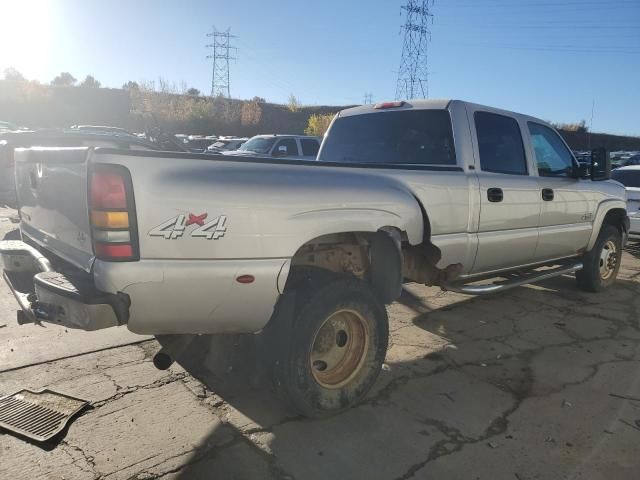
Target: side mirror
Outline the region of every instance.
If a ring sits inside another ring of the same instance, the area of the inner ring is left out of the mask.
[[[603,148],[597,148],[592,150],[591,157],[592,160],[591,165],[591,171],[590,176],[592,181],[599,181],[611,179],[611,161],[608,152]]]
[[[583,179],[587,179],[591,178],[591,166],[588,164],[582,163],[578,163],[578,167],[575,170],[575,178]]]

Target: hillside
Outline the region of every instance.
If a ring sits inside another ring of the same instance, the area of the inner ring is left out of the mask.
[[[163,93],[138,89],[127,90],[102,88],[58,87],[38,84],[33,82],[0,80],[0,119],[33,128],[54,127],[65,127],[75,124],[91,124],[119,126],[134,131],[141,131],[154,127],[159,127],[166,131],[177,133],[229,135],[252,135],[260,133],[303,133],[311,114],[335,113],[346,106],[304,106],[293,110],[284,105],[263,102],[258,99],[249,101]],[[602,146],[610,150],[640,150],[640,137],[630,137],[616,136],[603,133],[593,133],[590,140],[591,147]],[[583,150],[588,148],[590,134],[567,131],[560,131],[572,149]]]

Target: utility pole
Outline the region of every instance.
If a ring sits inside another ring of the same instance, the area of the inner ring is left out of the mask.
[[[588,129],[587,138],[588,146],[588,150],[591,150],[591,137],[593,121],[595,104],[595,98],[593,98],[592,101],[592,105],[590,121]]]
[[[207,33],[207,37],[213,37],[213,43],[206,45],[207,48],[212,48],[214,52],[210,55],[206,55],[208,59],[213,59],[211,89],[211,96],[222,96],[230,99],[230,77],[229,60],[235,60],[235,57],[230,54],[230,50],[237,51],[237,48],[231,45],[231,39],[236,38],[236,36],[230,34],[230,28],[223,32],[218,31],[212,26],[212,31]]]
[[[396,89],[396,100],[419,98],[429,98],[428,85],[427,47],[432,35],[429,28],[433,16],[430,10],[433,4],[433,0],[406,0],[406,4],[400,8],[405,11],[406,17],[402,30],[404,30],[404,41]]]
[[[368,92],[364,94],[364,104],[371,104],[373,103],[372,98],[373,100],[373,94],[369,92]]]

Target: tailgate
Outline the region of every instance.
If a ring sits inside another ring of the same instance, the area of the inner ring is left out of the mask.
[[[87,159],[90,149],[86,148],[33,148],[29,149],[15,149],[16,182],[19,210],[21,217],[21,230],[38,244],[72,264],[86,271],[90,271],[94,256],[91,241],[87,194]]]

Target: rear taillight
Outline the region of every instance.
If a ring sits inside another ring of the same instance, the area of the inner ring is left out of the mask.
[[[95,165],[92,171],[89,182],[89,193],[90,217],[94,252],[97,258],[108,261],[134,261],[139,259],[139,254],[135,207],[131,178],[129,172],[125,167],[114,165]]]

